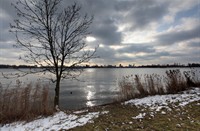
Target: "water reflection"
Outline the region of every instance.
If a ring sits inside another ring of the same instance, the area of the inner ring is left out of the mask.
[[[95,105],[92,101],[87,101],[86,105],[87,107],[91,107]]]
[[[92,101],[95,97],[95,91],[96,93],[94,85],[86,85],[86,89],[85,92],[87,92],[86,99],[87,99],[86,106],[89,107],[96,105],[94,103],[94,101]]]
[[[95,86],[89,85],[85,86],[88,88],[93,88]]]
[[[90,73],[95,72],[95,69],[94,68],[90,68],[86,70],[88,71],[86,72]]]
[[[93,94],[91,91],[88,91],[87,96],[87,100],[90,100],[92,98]]]

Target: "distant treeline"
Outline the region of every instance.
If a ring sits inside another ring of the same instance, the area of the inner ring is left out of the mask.
[[[0,64],[0,68],[39,68],[35,65],[36,66],[24,65],[8,65]]]
[[[164,64],[162,65],[158,64],[146,65],[142,65],[138,66],[132,65],[124,66],[120,64],[119,66],[115,65],[92,65],[94,66],[86,65],[82,66],[68,67],[66,65],[66,68],[163,68],[178,67],[200,67],[200,63],[188,63],[187,65],[174,63],[175,64]],[[36,65],[32,66],[28,65],[8,65],[0,64],[0,68],[54,68],[50,66],[43,67],[39,67]]]

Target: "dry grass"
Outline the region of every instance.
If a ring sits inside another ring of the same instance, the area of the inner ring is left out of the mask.
[[[199,105],[196,104],[200,102],[200,101],[198,102],[194,102],[182,107],[169,105],[172,110],[170,111],[163,109],[162,108],[160,112],[156,112],[152,117],[152,110],[148,108],[127,105],[121,104],[112,104],[97,108],[98,109],[92,110],[91,111],[91,112],[100,111],[109,111],[109,113],[107,114],[101,115],[97,118],[93,120],[95,122],[90,122],[83,126],[77,127],[69,130],[72,131],[103,131],[107,130],[116,131],[166,131],[199,131],[200,127],[200,122],[199,124],[200,116],[200,110]],[[140,113],[146,113],[146,116],[142,119],[133,119],[132,117],[136,116]],[[162,111],[166,112],[166,114],[161,114]],[[180,127],[176,125],[181,125]]]
[[[151,95],[161,94],[159,95],[164,94],[165,94],[165,88],[163,86],[162,81],[163,77],[160,77],[162,76],[155,74],[151,74],[153,75],[145,75],[144,78],[145,80],[144,84],[146,85],[145,88],[146,89],[148,90],[147,96],[148,95],[150,94]]]
[[[196,70],[190,70],[192,71],[187,71],[183,72],[184,75],[186,79],[188,87],[189,86],[196,87],[200,87],[200,70],[199,72]]]
[[[136,93],[136,97],[143,97],[147,95],[148,93],[148,91],[146,90],[144,85],[141,81],[141,79],[139,75],[135,75],[134,82],[135,82],[135,86],[134,86],[138,91],[138,93]]]
[[[184,74],[181,73],[180,70],[168,70],[170,71],[166,71],[166,75],[165,77],[157,75],[158,74],[146,75],[145,75],[142,77],[138,75],[132,76],[133,75],[125,77],[119,83],[120,92],[118,97],[117,101],[122,101],[130,99],[135,98],[143,97],[152,95],[161,94],[159,95],[166,94],[172,94],[177,93],[181,91],[183,91],[191,87],[199,87],[200,85],[200,80],[197,74],[199,72],[195,71],[190,71],[184,72]]]
[[[120,82],[119,83],[119,87],[123,87],[124,88],[120,88],[120,93],[119,98],[120,96],[119,100],[123,99],[126,100],[133,98],[135,96],[134,92],[135,92],[133,87],[132,89],[132,83],[130,82],[125,81],[126,78],[124,78],[124,80]]]
[[[40,83],[36,83],[34,86],[32,83],[25,85],[24,87],[20,81],[16,81],[16,88],[10,88],[12,89],[6,88],[1,88],[0,97],[0,123],[4,124],[7,123],[20,120],[24,120],[28,121],[33,119],[39,116],[45,116],[53,114],[53,107],[52,103],[50,99],[48,87],[47,85],[41,85]]]
[[[181,70],[168,70],[170,71],[166,71],[165,83],[166,85],[167,93],[173,93],[171,94],[175,93],[185,90],[188,88],[187,83],[185,78],[180,71]]]
[[[117,101],[122,101],[134,98],[139,98],[151,95],[162,94],[166,93],[165,92],[162,83],[162,78],[159,76],[154,74],[152,75],[144,75],[144,80],[141,79],[141,76],[137,75],[133,76],[128,76],[123,78],[123,80],[119,82],[119,87],[120,91],[119,91],[120,93],[117,99]]]

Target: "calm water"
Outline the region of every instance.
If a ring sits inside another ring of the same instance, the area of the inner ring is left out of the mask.
[[[119,92],[118,86],[118,82],[124,76],[138,74],[140,75],[145,74],[151,74],[155,73],[161,75],[165,75],[166,70],[175,69],[179,69],[177,68],[124,68],[119,69],[115,68],[112,68],[98,69],[93,68],[89,69],[85,69],[85,70],[78,79],[81,81],[71,80],[64,80],[61,82],[60,97],[60,103],[62,108],[69,109],[78,109],[90,106],[92,106],[104,104],[112,102],[117,96],[118,90]],[[39,80],[43,83],[48,83],[52,92],[55,85],[48,80],[42,77],[45,75],[28,75],[28,76],[21,78],[19,78],[21,82],[28,83],[31,81],[35,82]],[[1,76],[3,75],[0,75],[0,81],[3,86],[7,86],[9,84],[11,85],[15,83],[16,79],[6,79]],[[10,69],[0,69],[0,72],[7,73],[12,73],[16,72],[16,70]],[[192,68],[194,69],[186,68],[180,68],[181,72],[185,71],[196,70],[199,72],[200,68]]]

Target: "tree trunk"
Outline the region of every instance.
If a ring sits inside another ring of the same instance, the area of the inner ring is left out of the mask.
[[[55,110],[59,110],[59,97],[60,83],[60,79],[58,78],[56,82],[55,94],[54,101],[54,108]]]

